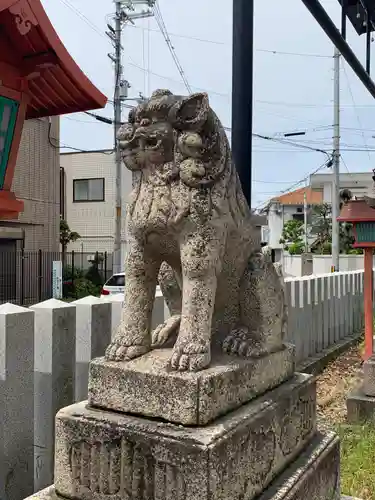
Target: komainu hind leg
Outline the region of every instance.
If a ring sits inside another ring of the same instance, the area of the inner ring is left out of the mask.
[[[270,253],[266,250],[252,255],[242,281],[240,304],[241,311],[240,318],[240,324],[237,328],[233,329],[223,343],[223,350],[228,353],[246,357],[259,357],[278,350],[282,347],[286,327],[287,315],[282,273],[272,262]]]

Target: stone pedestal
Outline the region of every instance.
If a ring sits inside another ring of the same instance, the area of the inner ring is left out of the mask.
[[[364,378],[362,384],[358,387],[351,391],[347,399],[347,418],[350,423],[358,423],[366,421],[375,421],[375,356],[373,356],[363,363],[363,368]]]
[[[168,350],[159,350],[130,363],[108,363],[99,358],[91,363],[89,388],[90,401],[75,404],[60,411],[56,418],[55,469],[55,485],[33,497],[45,500],[61,498],[76,500],[249,500],[257,498],[261,500],[339,500],[339,443],[334,433],[320,434],[316,428],[316,390],[314,376],[293,372],[293,348],[287,346],[279,352],[264,358],[249,360],[217,356],[209,369],[198,373],[171,373],[167,369]]]
[[[103,357],[92,361],[90,365],[89,392],[89,404],[95,407],[160,419],[183,425],[204,425],[240,406],[291,377],[294,371],[294,348],[286,345],[283,349],[268,356],[251,359],[243,359],[222,354],[214,354],[209,368],[198,373],[169,371],[168,364],[171,354],[171,349],[156,350],[129,362],[106,362]]]

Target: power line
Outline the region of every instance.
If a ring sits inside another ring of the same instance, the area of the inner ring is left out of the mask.
[[[288,184],[293,181],[275,181],[257,180],[253,179],[252,183],[253,182],[265,184]]]
[[[177,56],[176,52],[172,43],[162,15],[158,1],[155,2],[154,9],[154,15],[160,30],[164,38],[172,57],[177,69],[186,88],[190,95],[192,91],[182,66]]]
[[[264,49],[256,49],[257,51],[265,53],[270,53],[276,55],[284,55],[293,56],[304,57],[309,58],[307,57],[314,58],[327,58],[332,59],[332,56],[327,55],[319,54],[304,53],[292,52]]]
[[[362,128],[362,126],[356,106],[353,93],[351,87],[350,83],[346,69],[345,64],[343,64],[343,68],[345,76],[347,81],[348,87],[351,97],[356,114],[358,124],[362,134],[364,144],[367,149],[369,147],[365,138],[364,132]],[[368,156],[371,166],[371,157],[369,151],[368,152]]]
[[[332,58],[332,56],[321,54],[304,53],[283,51],[278,50],[266,49],[259,48],[254,50],[258,52],[269,53],[275,55],[282,55],[303,57],[320,58]],[[222,46],[229,46],[230,43],[222,41],[217,40],[213,40],[200,37],[169,32],[169,36],[183,39],[192,40],[200,42],[205,43]],[[160,31],[150,28],[146,28],[138,26],[131,26],[134,28],[157,33]]]
[[[349,169],[341,153],[340,156],[340,157],[343,164],[349,174],[352,175],[352,174]]]
[[[107,38],[101,29],[97,26],[84,14],[68,0],[60,0],[63,4],[78,16],[82,20],[96,33],[102,37],[107,40]]]
[[[330,161],[332,161],[331,158],[325,162],[321,165],[303,178],[299,181],[298,181],[285,190],[278,193],[280,195],[286,194],[296,189],[299,185],[308,180],[310,176],[315,174],[324,168],[328,168],[329,166]],[[261,207],[267,204],[274,198],[277,196],[273,196],[273,197],[263,202],[256,207],[255,210],[257,210]]]

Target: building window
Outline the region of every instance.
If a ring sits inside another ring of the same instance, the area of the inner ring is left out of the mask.
[[[293,220],[304,221],[304,214],[303,214],[295,213],[297,214],[293,214]]]
[[[73,180],[73,202],[100,202],[105,200],[104,186],[105,186],[104,178],[97,178],[93,179],[79,179]]]
[[[11,148],[19,104],[16,101],[0,96],[0,189],[2,189],[4,182],[7,166],[9,155]]]
[[[297,213],[302,213],[303,212],[303,208],[301,207],[297,207]]]

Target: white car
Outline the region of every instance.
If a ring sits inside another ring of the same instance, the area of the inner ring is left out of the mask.
[[[125,278],[125,273],[118,273],[113,275],[112,275],[110,279],[103,285],[101,292],[101,298],[106,298],[112,295],[124,294]],[[161,291],[159,286],[157,286],[156,295],[161,295]]]

